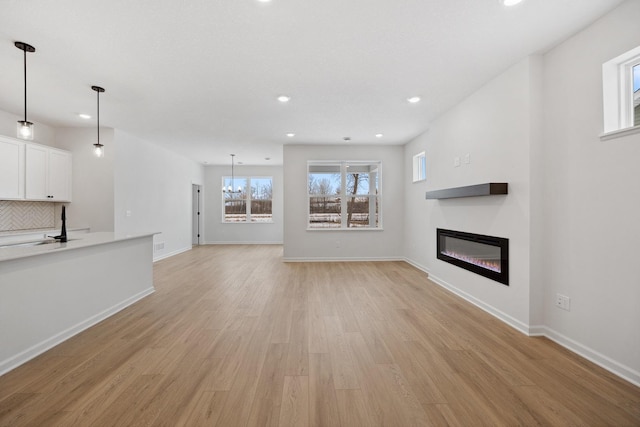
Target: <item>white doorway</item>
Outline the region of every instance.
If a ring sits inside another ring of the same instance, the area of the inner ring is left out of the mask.
[[[196,184],[192,184],[192,245],[201,245],[201,205],[201,186]]]

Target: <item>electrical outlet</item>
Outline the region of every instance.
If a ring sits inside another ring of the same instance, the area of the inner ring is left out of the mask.
[[[454,167],[459,167],[461,163],[460,162],[460,157],[454,157]]]
[[[466,164],[470,164],[470,153],[467,153],[464,157],[464,163]]]
[[[568,311],[570,311],[570,301],[571,301],[569,297],[558,293],[556,296],[555,302],[555,306],[561,309]]]
[[[161,243],[155,243],[154,246],[154,251],[156,252],[164,249],[164,242],[159,242]]]

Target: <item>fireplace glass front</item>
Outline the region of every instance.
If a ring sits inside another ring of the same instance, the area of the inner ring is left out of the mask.
[[[508,239],[496,237],[443,229],[437,229],[437,258],[496,281],[508,286]]]

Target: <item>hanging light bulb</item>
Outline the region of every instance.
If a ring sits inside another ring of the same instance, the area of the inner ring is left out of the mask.
[[[32,46],[26,43],[22,42],[15,42],[14,45],[19,49],[23,50],[24,54],[24,120],[17,122],[17,137],[22,139],[29,140],[33,140],[34,136],[34,128],[33,124],[27,120],[27,76],[26,53],[29,52],[35,52],[36,49]]]
[[[96,157],[101,158],[104,156],[104,145],[100,143],[100,116],[99,97],[100,93],[106,92],[104,88],[96,86],[92,86],[91,89],[97,92],[97,143],[93,144],[94,148],[94,153]]]
[[[33,123],[26,121],[18,121],[18,127],[17,129],[18,135],[21,139],[32,140],[33,140]]]

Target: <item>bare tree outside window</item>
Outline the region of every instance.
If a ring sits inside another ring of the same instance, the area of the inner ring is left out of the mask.
[[[252,185],[251,188],[251,222],[272,222],[272,201],[273,187],[271,178],[251,178]]]
[[[309,162],[308,184],[309,200],[309,216],[308,227],[316,229],[329,228],[379,228],[379,211],[378,195],[379,163],[355,162],[326,163],[321,162]]]
[[[234,192],[227,192],[223,193],[223,222],[232,223],[244,223],[249,222],[256,223],[273,222],[272,209],[273,182],[271,177],[235,177],[233,184],[231,177],[223,177],[223,185],[226,189],[233,185]]]
[[[309,196],[309,210],[310,214],[309,221],[313,228],[341,228],[341,208],[339,195],[340,189],[340,178],[339,169],[339,165],[333,165],[326,170],[320,170],[308,174]]]

